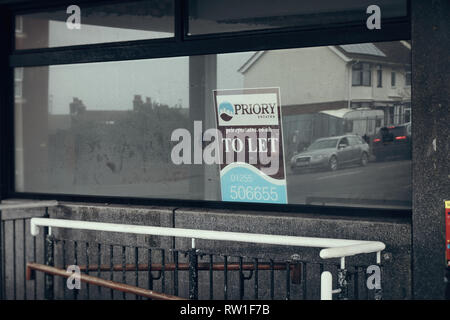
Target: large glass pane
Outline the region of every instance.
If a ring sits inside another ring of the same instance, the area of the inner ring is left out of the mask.
[[[16,32],[15,37],[16,49],[27,49],[66,46],[121,41],[153,39],[174,37],[174,7],[173,0],[151,0],[149,1],[139,1],[126,3],[96,6],[79,5],[78,8],[71,6],[62,10],[41,12],[16,16]],[[78,12],[80,19],[76,19]],[[79,21],[79,28],[75,27]]]
[[[332,46],[130,61],[24,68],[15,70],[16,190],[22,192],[35,192],[180,199],[221,200],[220,165],[206,163],[202,152],[211,144],[201,137],[208,129],[217,128],[213,91],[219,89],[280,88],[288,203],[303,204],[409,208],[411,204],[411,88],[406,81],[410,70],[410,42],[398,41],[382,43],[369,43],[358,46]],[[177,163],[171,154],[180,141],[171,139],[176,129],[185,129],[189,134],[188,153],[192,162]],[[371,77],[370,86],[352,86],[354,73],[352,67],[356,63],[367,64],[361,70]],[[378,87],[376,69],[388,78],[393,71],[397,74],[397,85]],[[197,141],[201,148],[195,151]]]
[[[268,29],[287,27],[322,26],[330,24],[349,23],[353,22],[364,23],[369,16],[366,12],[368,6],[375,4],[380,7],[382,19],[397,17],[403,17],[407,15],[407,7],[406,0],[380,0],[375,2],[370,0],[322,0],[310,1],[288,0],[275,1],[271,0],[189,0],[189,30],[188,34],[192,35]]]

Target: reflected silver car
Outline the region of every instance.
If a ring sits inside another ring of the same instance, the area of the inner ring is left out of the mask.
[[[369,146],[359,135],[342,135],[344,136],[322,138],[318,139],[311,144],[308,148],[292,157],[290,163],[292,171],[297,172],[303,169],[314,168],[324,168],[334,171],[344,165],[358,163],[363,166],[367,165],[369,158]]]

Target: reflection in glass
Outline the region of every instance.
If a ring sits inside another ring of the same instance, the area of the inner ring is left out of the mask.
[[[215,200],[221,199],[218,165],[194,164],[175,165],[171,160],[171,152],[175,142],[171,141],[171,133],[179,127],[190,131],[192,146],[195,140],[193,127],[194,121],[202,121],[202,132],[215,127],[213,89],[280,87],[283,121],[284,159],[286,165],[289,203],[348,206],[411,207],[411,88],[408,83],[410,64],[410,43],[405,41],[365,44],[359,47],[333,46],[131,61],[38,67],[16,69],[15,137],[16,141],[16,191],[157,198]],[[379,85],[379,77],[389,79],[392,73],[396,73],[396,87]],[[356,76],[358,80],[369,78],[369,85],[354,86]],[[353,68],[358,62],[362,67],[357,74]],[[366,52],[353,52],[362,48]]]
[[[80,11],[80,29],[67,26],[66,22],[73,23],[77,21],[72,18],[75,11],[64,9],[60,10],[20,15],[16,16],[16,31],[15,35],[16,49],[28,49],[77,45],[123,41],[153,39],[173,37],[174,27],[174,5],[173,0],[141,1],[110,5],[93,6],[79,5]]]
[[[365,24],[368,16],[365,12],[370,5],[375,4],[379,6],[382,13],[382,18],[405,17],[407,12],[406,0],[379,0],[375,2],[368,0],[323,0],[309,1],[287,0],[276,1],[270,0],[189,0],[189,35],[245,31],[287,27],[313,27],[352,22],[356,23]]]

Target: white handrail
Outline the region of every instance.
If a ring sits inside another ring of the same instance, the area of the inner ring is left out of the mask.
[[[381,242],[357,240],[351,240],[327,238],[307,237],[245,233],[206,230],[174,228],[133,225],[73,220],[42,218],[31,218],[31,234],[34,236],[40,233],[38,227],[41,226],[99,231],[140,234],[162,236],[180,237],[185,238],[211,240],[231,241],[253,243],[276,245],[309,247],[324,248],[333,248],[338,251],[332,251],[331,256],[326,250],[323,255],[321,250],[321,257],[325,259],[333,257],[342,257],[354,255],[361,253],[369,253],[383,250],[386,246]],[[340,256],[335,256],[332,252],[338,252]]]
[[[108,223],[45,218],[30,218],[31,232],[33,236],[39,235],[39,226],[50,227],[49,233],[52,227],[99,231],[126,233],[151,235],[190,238],[192,239],[192,247],[195,248],[195,239],[213,240],[230,241],[252,243],[276,245],[309,247],[324,248],[320,252],[320,257],[324,259],[335,258],[341,258],[341,269],[345,269],[345,257],[365,253],[377,253],[377,262],[379,265],[381,258],[381,251],[385,249],[385,244],[378,241],[353,240],[326,238],[260,234],[218,231],[191,229],[159,227]],[[330,283],[330,274],[322,274],[322,278],[326,283],[321,286],[323,297],[329,299],[333,292]]]
[[[385,244],[381,242],[377,242],[373,242],[363,243],[347,246],[329,248],[321,250],[320,257],[324,259],[333,258],[337,258],[349,256],[364,253],[370,253],[377,252],[381,251],[385,249]]]

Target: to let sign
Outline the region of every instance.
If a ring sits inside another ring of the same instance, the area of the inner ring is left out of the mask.
[[[286,179],[283,148],[281,108],[279,88],[255,88],[251,89],[213,90],[214,97],[217,127],[222,136],[222,161],[220,167],[221,195],[223,201],[255,202],[287,204]]]

